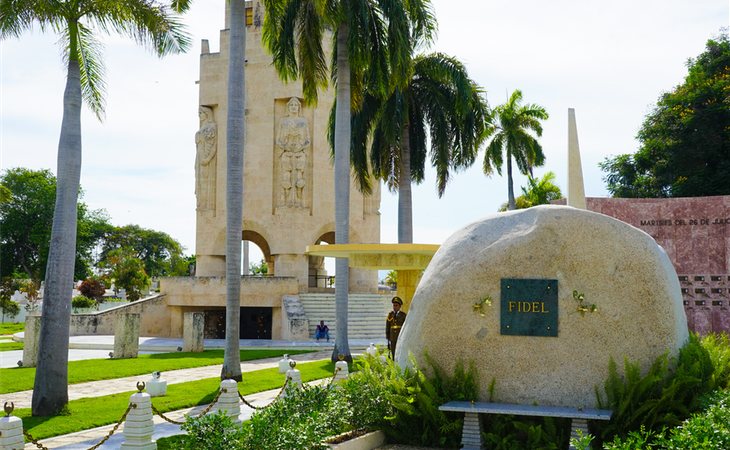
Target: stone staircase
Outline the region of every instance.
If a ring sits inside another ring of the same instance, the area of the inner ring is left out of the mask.
[[[389,303],[390,297],[376,294],[354,294],[350,293],[348,303],[348,338],[353,339],[373,339],[384,338],[385,319],[389,310]],[[330,338],[334,339],[336,331],[335,312],[335,295],[326,293],[299,294],[299,298],[304,308],[309,324],[309,335],[312,339],[315,334],[315,329],[320,320],[324,320],[330,331]]]

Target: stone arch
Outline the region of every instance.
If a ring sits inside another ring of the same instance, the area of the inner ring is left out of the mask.
[[[310,289],[315,288],[329,288],[329,277],[325,269],[324,262],[324,257],[310,255],[308,258],[308,286]],[[325,227],[321,228],[318,233],[318,237],[313,240],[313,244],[318,245],[323,243],[330,244],[335,244],[335,234],[333,224],[329,224],[329,228]]]
[[[242,233],[242,240],[249,241],[258,246],[262,252],[269,269],[269,274],[272,275],[275,273],[274,266],[274,261],[271,253],[271,249],[268,240],[263,233],[255,230],[256,226],[249,226],[252,224],[245,224]]]

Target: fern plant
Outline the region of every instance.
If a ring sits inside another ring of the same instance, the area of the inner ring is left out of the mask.
[[[619,374],[616,362],[609,360],[609,374],[604,386],[605,397],[596,389],[597,400],[600,408],[613,410],[612,419],[606,424],[597,424],[600,441],[608,441],[616,435],[623,436],[634,430],[639,430],[642,425],[649,431],[655,431],[676,426],[698,408],[701,396],[715,389],[713,381],[714,366],[709,354],[696,335],[691,335],[689,340],[680,350],[677,358],[670,358],[665,354],[657,358],[645,374],[641,374],[640,364],[625,360],[623,377]]]

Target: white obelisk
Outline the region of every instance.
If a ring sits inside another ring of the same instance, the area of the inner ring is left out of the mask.
[[[568,108],[568,180],[567,205],[581,209],[586,209],[586,203],[580,153],[575,115],[575,110],[572,108]]]

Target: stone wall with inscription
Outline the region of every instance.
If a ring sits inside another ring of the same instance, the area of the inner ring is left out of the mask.
[[[582,407],[596,407],[594,387],[602,385],[607,376],[609,359],[637,361],[645,370],[659,355],[668,352],[675,354],[688,337],[687,324],[683,310],[678,277],[666,253],[645,233],[623,222],[604,215],[563,206],[541,206],[493,215],[459,230],[440,247],[427,268],[417,289],[398,342],[396,361],[402,365],[408,364],[410,352],[425,368],[425,353],[448,372],[460,361],[475,364],[480,382],[480,401],[491,397],[488,387],[494,379],[494,402]]]
[[[730,195],[707,197],[652,199],[598,198],[586,198],[588,210],[602,213],[626,222],[648,233],[665,249],[678,274],[689,326],[691,330],[704,334],[709,332],[730,331]]]

